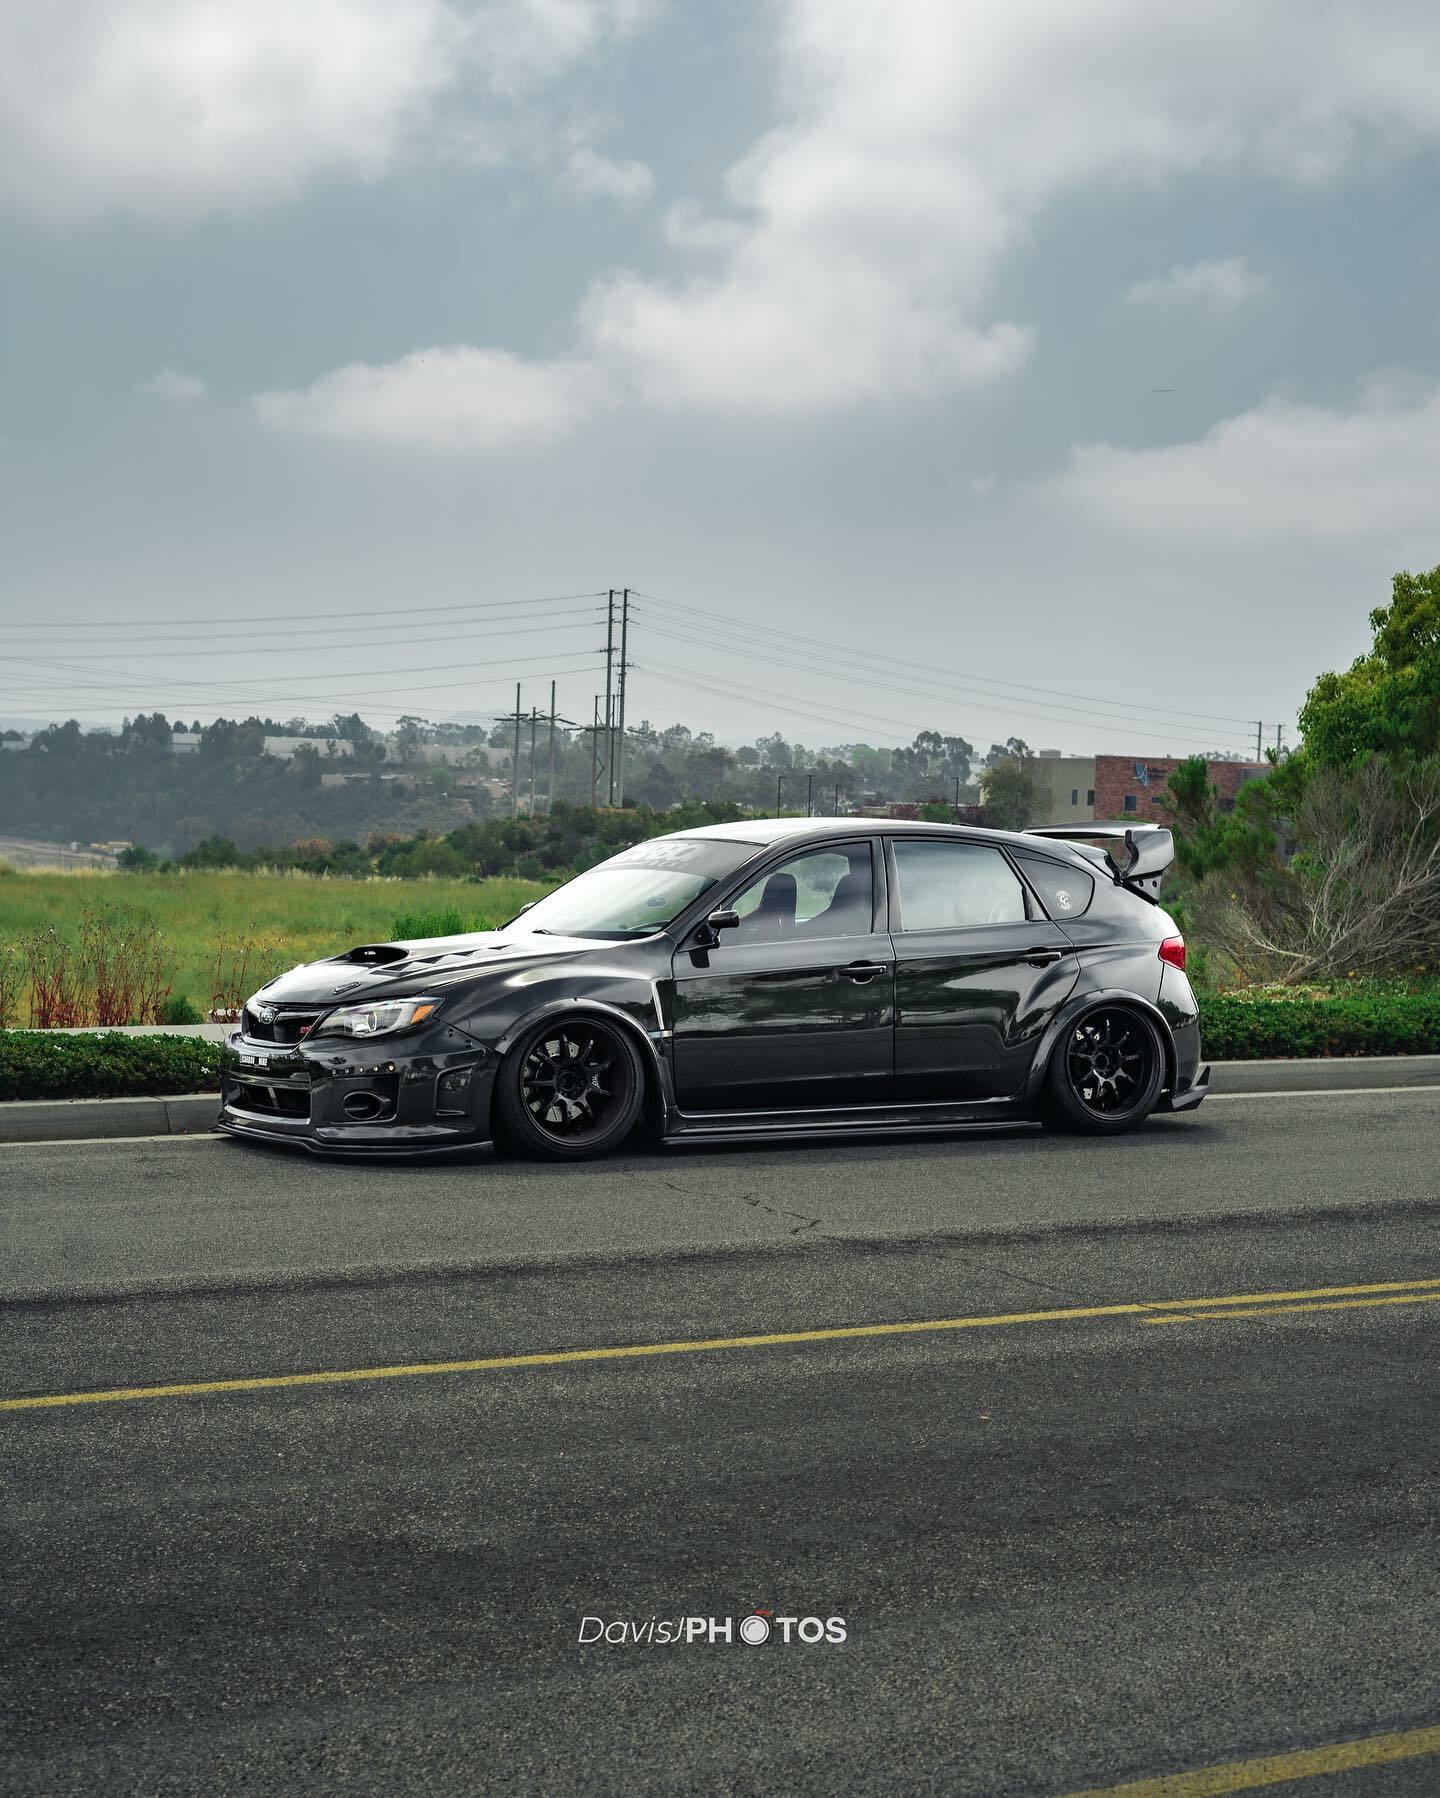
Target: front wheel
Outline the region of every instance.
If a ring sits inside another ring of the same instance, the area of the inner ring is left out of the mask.
[[[495,1097],[502,1141],[516,1150],[553,1159],[578,1160],[602,1155],[619,1144],[634,1127],[644,1100],[644,1076],[639,1054],[627,1030],[580,1014],[538,1024],[513,1046],[501,1066]]]
[[[1158,1030],[1147,1018],[1124,1008],[1100,1007],[1081,1016],[1054,1048],[1047,1073],[1042,1121],[1052,1128],[1094,1135],[1116,1135],[1137,1126],[1152,1111],[1163,1086],[1165,1062]]]

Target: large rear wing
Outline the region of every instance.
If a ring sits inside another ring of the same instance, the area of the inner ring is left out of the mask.
[[[1145,824],[1129,825],[1116,823],[1038,827],[1027,830],[1024,834],[1066,840],[1089,852],[1091,858],[1107,866],[1116,880],[1152,899],[1158,894],[1161,877],[1174,859],[1173,832],[1162,826]]]

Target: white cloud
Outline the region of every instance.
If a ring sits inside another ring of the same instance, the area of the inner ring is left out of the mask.
[[[1440,486],[1440,387],[1387,377],[1365,384],[1354,406],[1344,410],[1299,404],[1283,397],[1221,422],[1195,442],[1138,451],[1099,443],[1075,450],[1070,469],[1048,490],[1081,513],[1129,531],[1245,540],[1285,537],[1337,540],[1434,532]]]
[[[504,115],[539,83],[552,79],[611,35],[633,27],[649,8],[635,0],[47,0],[0,0],[0,200],[47,219],[120,211],[166,219],[283,201],[321,178],[378,179],[407,154],[481,142],[492,159],[504,137]],[[463,111],[462,123],[444,116],[444,103]]]
[[[1025,322],[993,317],[990,297],[1005,257],[1043,228],[1047,212],[1076,193],[1149,191],[1196,176],[1318,184],[1356,165],[1378,165],[1440,136],[1440,43],[1431,0],[1374,0],[1367,8],[1315,7],[1307,0],[1173,0],[1158,9],[1151,0],[968,0],[781,0],[777,71],[787,122],[763,136],[728,174],[728,216],[713,217],[685,204],[668,213],[665,232],[674,247],[718,258],[708,273],[656,280],[620,270],[592,283],[577,312],[573,357],[594,366],[615,393],[652,406],[741,414],[810,414],[860,404],[943,396],[1015,371],[1031,347]],[[1209,276],[1212,304],[1225,283]]]
[[[329,373],[304,390],[264,392],[253,402],[262,421],[279,431],[452,450],[484,450],[545,442],[573,429],[606,402],[605,383],[594,368],[580,362],[528,362],[502,351],[446,346],[419,351],[386,365],[352,364]]]
[[[206,398],[208,390],[205,381],[199,377],[166,367],[135,389],[140,395],[178,403],[194,403]]]
[[[1193,310],[1215,317],[1231,317],[1251,300],[1268,290],[1268,277],[1250,267],[1246,256],[1234,256],[1172,265],[1166,274],[1137,282],[1126,289],[1122,297],[1131,306],[1154,310]]]
[[[666,241],[677,249],[705,253],[728,251],[737,247],[744,237],[744,228],[738,221],[718,218],[706,213],[694,200],[681,200],[671,205],[665,214],[663,228]]]
[[[633,160],[619,161],[601,156],[589,146],[582,146],[572,153],[566,166],[566,180],[572,191],[582,195],[610,197],[628,204],[646,200],[653,193],[655,184],[654,174],[645,163]]]

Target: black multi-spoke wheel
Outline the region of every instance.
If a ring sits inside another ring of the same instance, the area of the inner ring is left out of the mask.
[[[1099,1135],[1118,1133],[1138,1123],[1151,1112],[1164,1082],[1164,1057],[1155,1025],[1138,1013],[1123,1008],[1097,1008],[1078,1019],[1052,1054],[1048,1080],[1046,1122]]]
[[[539,1025],[511,1050],[502,1069],[497,1096],[502,1133],[515,1147],[559,1159],[578,1159],[601,1154],[619,1142],[634,1126],[644,1098],[643,1075],[636,1048],[626,1029],[579,1014]]]

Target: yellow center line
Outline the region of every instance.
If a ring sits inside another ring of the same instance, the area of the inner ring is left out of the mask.
[[[1223,1795],[1440,1753],[1440,1727],[1435,1726],[1358,1738],[1315,1748],[1227,1763],[1184,1773],[1166,1775],[1070,1793],[1065,1798],[1223,1798]]]
[[[1182,1324],[1213,1319],[1230,1319],[1294,1314],[1432,1302],[1440,1301],[1440,1292],[1412,1292],[1390,1296],[1269,1306],[1262,1309],[1198,1309],[1187,1314],[1176,1313],[1141,1318],[1140,1322],[1148,1326]]]
[[[318,1386],[452,1374],[470,1374],[590,1362],[745,1349],[1105,1318],[1133,1317],[1142,1322],[1190,1320],[1154,1317],[1152,1313],[1177,1311],[1221,1316],[1218,1307],[1245,1307],[1229,1314],[1244,1317],[1282,1311],[1288,1301],[1344,1299],[1403,1293],[1395,1302],[1408,1302],[1424,1291],[1440,1299],[1439,1278],[1199,1298],[1138,1301],[1001,1314],[843,1326],[645,1344],[562,1350],[417,1363],[150,1385],[0,1399],[0,1413],[162,1398]]]

